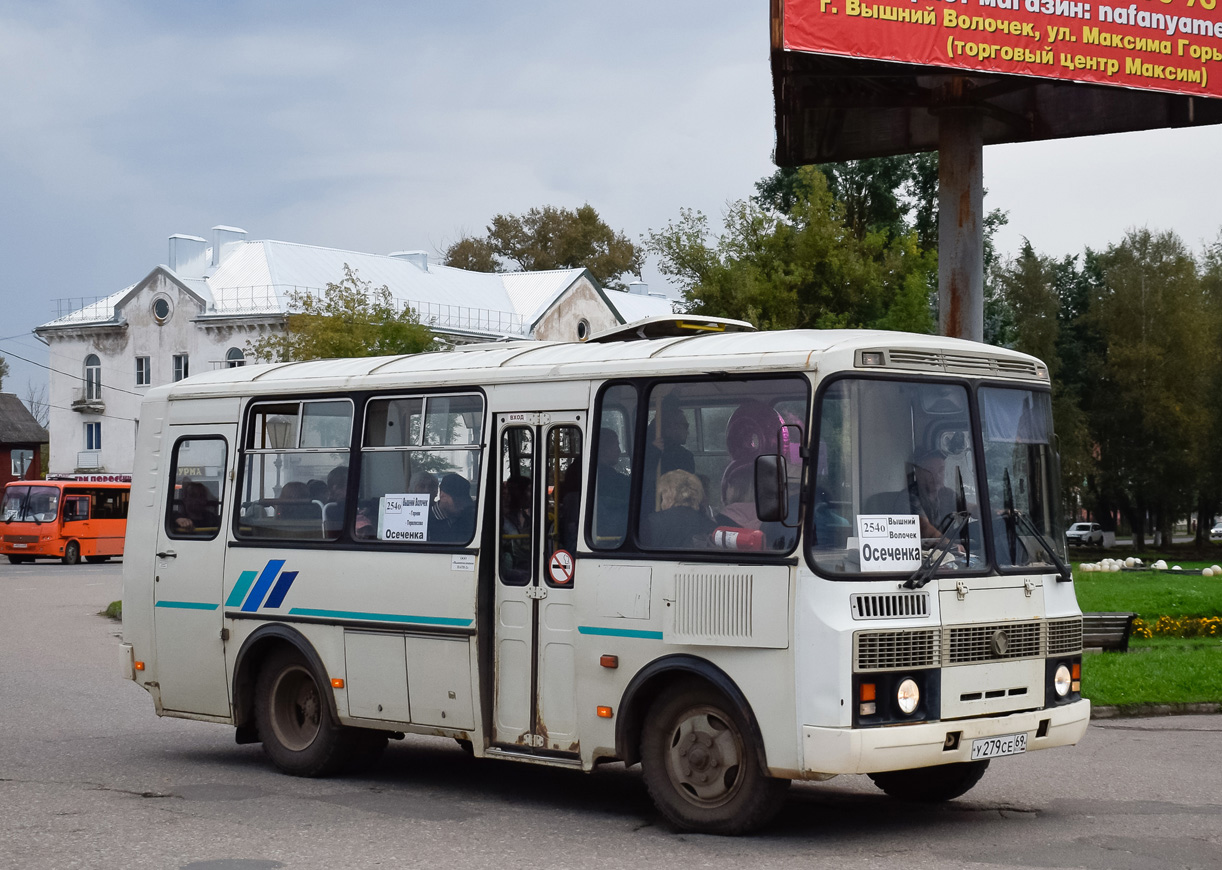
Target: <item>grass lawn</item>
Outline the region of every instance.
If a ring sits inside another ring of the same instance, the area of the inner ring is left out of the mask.
[[[1222,702],[1222,638],[1159,638],[1131,640],[1129,653],[1091,653],[1083,657],[1083,694],[1098,706]],[[1081,572],[1080,565],[1073,575],[1078,601],[1083,611],[1132,611],[1152,625],[1160,616],[1222,616],[1222,578],[1170,571],[1113,572]],[[1186,569],[1208,567],[1216,562],[1166,559],[1169,565],[1177,564]]]
[[[1079,565],[1073,573],[1078,603],[1083,611],[1133,611],[1150,623],[1160,616],[1222,616],[1222,577],[1212,577],[1171,571],[1113,572],[1083,572]],[[1167,564],[1178,564],[1185,568],[1201,568],[1209,566],[1211,562],[1171,562]]]
[[[1119,706],[1143,704],[1178,704],[1222,701],[1222,639],[1183,639],[1155,638],[1144,640],[1132,640],[1129,653],[1094,653],[1083,656],[1083,694],[1098,706]]]

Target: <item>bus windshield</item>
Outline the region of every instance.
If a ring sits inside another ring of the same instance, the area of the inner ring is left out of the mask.
[[[947,552],[937,571],[980,570],[987,564],[979,519],[981,514],[968,388],[957,384],[846,378],[835,382],[822,394],[814,487],[812,547],[815,566],[828,575],[910,574],[921,566],[922,555],[944,546]]]
[[[983,387],[979,392],[989,502],[995,518],[993,532],[997,563],[1000,568],[1055,567],[1054,555],[1064,559],[1063,530],[1057,508],[1051,402],[1048,394],[1022,389]]]
[[[4,522],[52,522],[58,517],[59,491],[56,487],[40,486],[10,486],[5,489],[3,504],[0,508],[0,519]]]

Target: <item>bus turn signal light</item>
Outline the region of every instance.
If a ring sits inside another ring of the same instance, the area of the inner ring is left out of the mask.
[[[145,671],[145,663],[142,661],[134,661],[134,669],[137,671]]]
[[[610,719],[614,715],[611,706],[598,706],[596,710],[598,717]]]
[[[605,668],[612,669],[618,668],[618,655],[602,655],[600,658],[600,665]]]
[[[345,684],[344,679],[342,678],[331,678],[331,686],[336,689],[343,689]]]
[[[862,702],[874,701],[876,698],[876,685],[873,683],[862,683],[859,688],[860,694],[859,700]]]

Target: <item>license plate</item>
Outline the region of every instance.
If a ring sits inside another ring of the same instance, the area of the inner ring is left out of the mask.
[[[24,543],[15,543],[10,545],[15,549],[23,549],[28,547],[28,545]]]
[[[975,760],[1020,754],[1026,751],[1027,745],[1027,733],[1022,733],[973,740],[971,758]]]

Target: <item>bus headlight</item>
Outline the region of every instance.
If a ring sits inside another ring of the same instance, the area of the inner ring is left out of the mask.
[[[920,699],[920,691],[916,682],[910,678],[905,678],[898,686],[896,695],[898,707],[904,715],[910,715],[917,709]]]
[[[1058,697],[1065,697],[1071,689],[1071,675],[1069,667],[1064,664],[1060,664],[1057,668],[1054,675],[1053,682],[1054,689]]]

